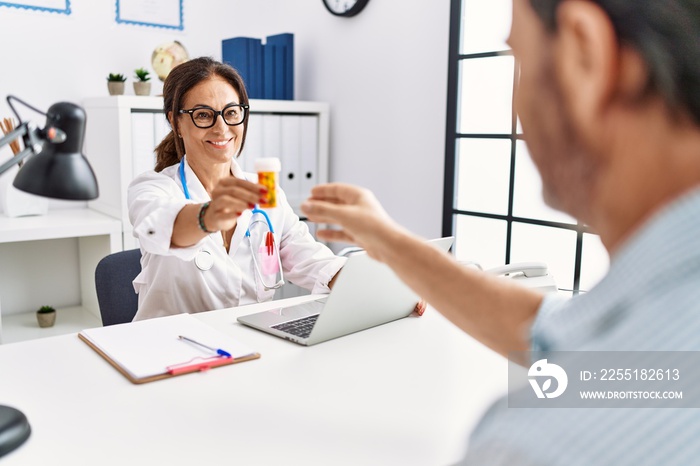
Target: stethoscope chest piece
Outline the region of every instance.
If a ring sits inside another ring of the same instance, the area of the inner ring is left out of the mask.
[[[204,271],[211,269],[214,263],[214,259],[212,255],[208,250],[203,249],[199,251],[194,260],[196,267],[201,270]]]

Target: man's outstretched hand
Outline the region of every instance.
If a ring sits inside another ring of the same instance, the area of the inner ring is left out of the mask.
[[[393,232],[402,230],[388,215],[371,191],[354,185],[339,183],[332,183],[317,186],[312,189],[310,198],[301,205],[301,210],[311,222],[338,225],[340,229],[321,229],[317,231],[318,238],[328,241],[355,244],[366,250],[368,254],[376,259],[380,258],[383,244]]]

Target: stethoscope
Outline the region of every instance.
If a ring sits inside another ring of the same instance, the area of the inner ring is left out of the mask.
[[[255,271],[261,283],[266,290],[270,290],[277,289],[284,285],[284,280],[280,254],[277,243],[274,236],[274,229],[271,221],[267,213],[256,205],[252,211],[252,216],[247,229],[246,228],[245,236],[248,240]],[[257,223],[262,223],[266,224],[268,231],[265,237],[265,245],[261,244],[258,252],[254,251],[253,242],[251,235],[251,226]],[[214,260],[209,250],[202,249],[195,258],[195,265],[202,271],[209,270],[213,266]],[[185,158],[184,155],[180,162],[178,171],[185,198],[190,200],[191,196],[187,185],[185,171]],[[279,274],[280,279],[270,286],[266,281],[263,274],[263,268],[266,275]],[[264,219],[255,219],[255,214],[260,214]],[[263,256],[258,263],[258,255]]]

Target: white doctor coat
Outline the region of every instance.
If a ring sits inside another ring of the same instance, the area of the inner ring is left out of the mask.
[[[195,245],[185,248],[170,247],[175,217],[186,204],[209,202],[210,197],[190,167],[185,162],[185,176],[191,199],[186,200],[178,171],[179,164],[168,167],[159,173],[152,171],[143,173],[134,179],[128,189],[128,207],[134,235],[140,241],[142,271],[133,282],[135,291],[139,294],[139,307],[134,320],[138,320],[181,313],[192,313],[272,300],[275,290],[265,290],[255,271],[249,240],[244,236],[252,216],[251,210],[243,211],[231,240],[229,252],[225,249],[222,236],[219,232],[208,235]],[[329,293],[328,283],[345,263],[345,259],[334,255],[331,250],[311,236],[305,223],[301,222],[290,206],[283,191],[277,187],[278,208],[265,209],[273,225],[275,238],[279,247],[285,279],[314,293]],[[195,258],[202,251],[210,252],[214,265],[208,270],[200,270],[195,263]],[[257,174],[244,173],[234,159],[232,163],[232,175],[257,183]]]

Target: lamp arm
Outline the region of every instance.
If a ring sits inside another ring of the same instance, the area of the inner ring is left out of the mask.
[[[23,136],[27,133],[27,123],[22,123],[22,124],[13,129],[10,133],[8,133],[1,138],[0,139],[0,148]]]
[[[12,158],[0,166],[0,175],[6,171],[13,166],[20,163],[29,156],[34,154],[32,147],[27,147],[19,153],[14,155]]]
[[[20,163],[29,156],[38,153],[41,149],[41,145],[35,134],[36,132],[36,127],[32,123],[26,122],[20,125],[12,131],[1,138],[0,139],[0,148],[1,148],[22,136],[25,147],[20,153],[16,154],[9,160],[0,166],[0,175],[13,166]]]

